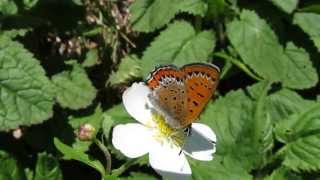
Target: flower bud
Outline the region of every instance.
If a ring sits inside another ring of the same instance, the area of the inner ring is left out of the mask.
[[[94,138],[95,133],[96,129],[90,124],[86,123],[86,124],[81,125],[77,133],[77,137],[82,141],[88,141],[92,139],[93,138]]]

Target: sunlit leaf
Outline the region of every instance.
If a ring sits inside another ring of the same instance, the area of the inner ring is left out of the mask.
[[[298,48],[292,43],[289,42],[285,50],[279,42],[277,37],[268,24],[253,11],[243,10],[240,16],[240,20],[235,20],[227,25],[227,33],[230,40],[235,49],[237,50],[243,61],[247,64],[258,74],[265,79],[272,81],[280,81],[286,86],[291,88],[300,89],[310,88],[316,84],[318,80],[318,76],[315,69],[310,61],[308,53],[303,48]]]
[[[289,118],[278,123],[276,127],[276,133],[277,139],[286,144],[281,151],[282,155],[284,156],[284,160],[283,164],[291,169],[296,171],[305,170],[320,170],[320,164],[318,160],[320,157],[320,144],[318,143],[320,140],[320,105],[317,104],[304,111],[299,113],[292,114]]]
[[[41,123],[52,116],[52,107],[54,103],[53,97],[55,88],[46,76],[45,73],[38,60],[34,58],[32,54],[24,48],[20,43],[12,41],[8,38],[0,35],[0,114],[0,131],[12,129],[22,125],[28,125]]]
[[[92,84],[86,73],[86,72],[81,65],[74,62],[72,62],[72,67],[73,67],[71,71],[65,71],[53,76],[52,79],[53,83],[56,85],[57,91],[57,100],[62,107],[67,107],[71,109],[77,109],[84,108],[91,104],[96,95],[96,90]]]
[[[299,1],[297,0],[271,0],[271,2],[282,10],[286,12],[287,13],[291,13],[295,10],[297,6]]]
[[[317,47],[319,52],[320,52],[320,24],[318,23],[320,20],[320,14],[312,13],[295,13],[293,19],[293,23],[298,25],[304,32],[308,34],[310,39],[314,42],[315,46]]]
[[[105,174],[105,170],[103,165],[102,165],[100,161],[94,159],[88,155],[81,151],[74,149],[71,147],[61,142],[59,139],[55,138],[54,139],[54,143],[56,148],[63,154],[65,159],[71,159],[79,161],[93,168],[98,171],[101,174],[102,178]]]
[[[177,21],[167,27],[168,28],[163,31],[159,35],[144,52],[142,59],[142,66],[141,64],[143,75],[145,76],[157,66],[164,64],[171,64],[182,65],[195,62],[206,62],[211,52],[215,46],[215,37],[211,31],[203,31],[197,33],[193,27],[188,23],[184,21]]]

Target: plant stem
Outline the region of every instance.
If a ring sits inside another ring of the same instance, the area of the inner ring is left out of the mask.
[[[109,151],[103,143],[99,140],[95,138],[93,141],[94,141],[94,142],[100,149],[104,154],[106,159],[106,171],[109,175],[111,172],[111,167],[112,161],[111,156]]]
[[[226,54],[221,52],[216,52],[218,53],[214,53],[213,56],[219,57],[224,59],[230,62],[238,67],[242,70],[248,75],[252,78],[258,81],[264,80],[262,79],[249,70],[249,68],[245,66],[242,62],[237,59],[234,58]]]
[[[112,175],[118,176],[120,175],[131,166],[135,164],[139,161],[139,158],[134,158],[136,159],[130,159],[125,163],[118,168],[113,170],[112,173]]]

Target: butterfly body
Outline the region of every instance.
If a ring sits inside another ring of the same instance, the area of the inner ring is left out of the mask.
[[[180,129],[188,127],[193,121],[195,121],[206,105],[211,98],[218,84],[219,76],[219,68],[213,65],[198,63],[196,64],[189,64],[180,68],[170,65],[160,67],[155,69],[150,75],[147,81],[148,86],[152,91],[151,99],[153,104],[165,118],[166,122],[174,129]]]

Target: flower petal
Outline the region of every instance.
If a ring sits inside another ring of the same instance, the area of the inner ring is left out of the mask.
[[[206,125],[198,123],[193,123],[192,126],[191,134],[186,140],[185,144],[183,148],[185,153],[194,158],[200,160],[205,161],[209,161],[213,159],[213,154],[216,150],[215,145],[216,141],[216,137],[215,133],[211,130],[211,128]]]
[[[144,126],[140,124],[136,123],[127,123],[129,124],[115,126],[113,130],[112,142],[114,147],[119,150],[126,156],[130,158],[135,158],[141,156],[149,152],[149,147],[153,146],[154,142],[152,139],[152,135],[150,130]]]
[[[170,179],[185,179],[191,175],[191,169],[187,160],[184,154],[185,153],[180,153],[180,148],[174,145],[165,142],[161,143],[156,143],[156,145],[152,147],[152,148],[149,154],[149,161],[151,166],[161,175],[169,178]]]
[[[124,106],[129,114],[138,121],[146,125],[152,125],[153,121],[152,120],[152,116],[151,111],[149,106],[151,106],[148,102],[148,96],[151,92],[150,88],[147,86],[142,82],[138,83],[135,83],[124,92],[122,97]]]

